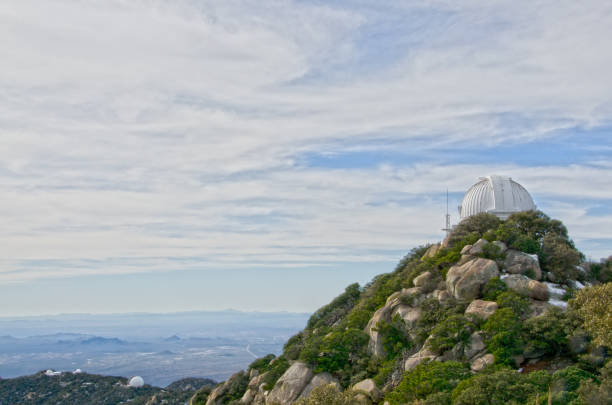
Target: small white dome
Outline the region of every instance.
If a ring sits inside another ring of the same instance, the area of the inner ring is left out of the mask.
[[[138,376],[133,376],[129,381],[128,386],[134,388],[138,388],[143,386],[144,385],[144,381],[142,377]]]
[[[476,214],[484,212],[494,214],[504,221],[512,213],[537,209],[532,198],[526,189],[509,177],[493,175],[485,178],[482,178],[467,191],[459,208],[460,217],[463,219]]]

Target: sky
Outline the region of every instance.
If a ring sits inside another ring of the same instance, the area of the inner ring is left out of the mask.
[[[482,175],[509,175],[531,192],[539,209],[565,223],[578,248],[594,261],[612,254],[612,5],[606,1],[468,1],[126,0],[4,0],[0,6],[0,317],[60,313],[164,312],[215,309],[313,311],[354,282],[366,283],[375,275],[389,271],[413,247],[442,240],[448,188],[453,224],[458,222],[457,208],[465,191]]]

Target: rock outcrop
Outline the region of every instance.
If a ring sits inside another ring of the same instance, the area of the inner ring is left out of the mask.
[[[322,386],[331,385],[335,386],[339,390],[341,390],[341,387],[337,379],[333,377],[330,373],[324,372],[315,375],[305,387],[299,396],[299,398],[303,398],[308,397],[313,389]]]
[[[413,284],[417,287],[422,287],[426,285],[432,278],[432,274],[429,272],[424,272],[418,276],[413,280]]]
[[[498,304],[493,301],[477,300],[473,300],[469,305],[465,311],[465,315],[474,315],[479,317],[485,320],[489,318],[498,308]]]
[[[412,307],[404,303],[407,298],[420,295],[423,291],[418,287],[403,289],[395,293],[388,297],[385,306],[377,310],[367,324],[365,331],[369,336],[368,350],[373,356],[382,357],[385,355],[382,338],[378,332],[377,326],[380,321],[384,321],[389,322],[395,314],[399,314],[407,325],[414,325],[420,315],[420,311],[416,306]],[[417,305],[418,301],[417,299],[414,305]],[[419,299],[423,299],[421,294]]]
[[[549,298],[549,293],[548,288],[545,283],[530,279],[523,275],[513,274],[502,278],[503,281],[509,289],[527,297],[542,301],[547,301]]]
[[[307,385],[311,380],[313,376],[312,370],[305,364],[301,362],[294,362],[278,380],[273,388],[270,392],[266,401],[268,403],[277,403],[281,405],[288,405],[297,399]]]
[[[488,353],[480,357],[475,358],[470,364],[470,369],[475,372],[477,372],[481,371],[488,366],[493,364],[494,362],[494,357],[492,354]]]
[[[479,297],[483,286],[491,279],[499,276],[499,272],[497,264],[493,260],[478,258],[469,261],[463,265],[451,267],[446,276],[446,284],[448,292],[459,300],[470,301]]]
[[[470,360],[474,358],[479,355],[482,355],[485,349],[485,344],[481,332],[474,332],[470,337],[469,343],[464,350],[465,359]]]
[[[506,253],[506,258],[504,262],[504,268],[506,272],[513,274],[532,275],[532,278],[536,280],[541,280],[542,274],[537,257],[518,251],[510,249]]]
[[[372,379],[366,379],[356,384],[352,387],[352,391],[361,392],[368,396],[368,397],[373,403],[377,403],[381,399],[382,395],[380,391],[377,387],[375,383]]]
[[[223,402],[223,397],[227,392],[230,386],[236,381],[245,378],[245,374],[244,370],[234,374],[226,381],[222,384],[213,389],[207,399],[206,405],[221,405]]]

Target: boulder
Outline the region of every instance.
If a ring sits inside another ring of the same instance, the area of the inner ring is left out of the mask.
[[[432,295],[435,298],[442,304],[446,302],[450,299],[451,299],[451,295],[449,293],[446,289],[443,290],[441,289],[437,290],[435,290]]]
[[[501,253],[505,253],[507,250],[508,249],[507,246],[504,242],[500,241],[494,241],[493,244],[499,248],[500,252]]]
[[[385,306],[379,309],[375,312],[365,328],[365,332],[369,335],[370,339],[368,343],[368,352],[374,356],[383,357],[385,353],[383,346],[382,338],[376,329],[378,324],[381,320],[390,321],[395,309],[401,307],[402,313],[407,317],[404,319],[409,321],[413,317],[421,314],[408,310],[409,306],[403,303],[404,299],[411,296],[420,295],[422,291],[418,286],[413,288],[403,289],[390,295],[387,299]],[[415,305],[423,298],[422,296],[416,299]]]
[[[470,341],[464,350],[464,354],[467,360],[470,360],[485,350],[485,345],[484,341],[480,332],[474,332],[470,337]]]
[[[528,254],[515,250],[510,249],[506,253],[506,258],[504,262],[504,267],[507,272],[513,274],[527,274],[531,273],[534,279],[541,280],[542,274],[537,256],[534,257]]]
[[[513,274],[502,279],[508,288],[509,289],[518,293],[537,300],[546,301],[549,299],[549,292],[546,284],[535,280],[534,281],[523,275]]]
[[[485,320],[489,318],[498,308],[498,304],[493,301],[477,300],[473,300],[470,304],[465,311],[465,315],[475,315]]]
[[[472,245],[465,245],[460,252],[461,255],[468,255],[470,250],[472,247]]]
[[[358,393],[357,393],[352,396],[350,404],[353,405],[371,405],[373,404],[372,400],[364,393],[360,392]]]
[[[435,256],[439,251],[441,249],[441,245],[439,244],[435,244],[431,246],[430,246],[425,253],[421,259],[421,260],[425,260],[426,258],[430,258]]]
[[[470,365],[470,369],[475,372],[477,372],[481,371],[487,367],[488,366],[493,364],[494,362],[494,357],[492,354],[488,353],[484,355],[476,358],[472,361]]]
[[[404,364],[404,371],[410,371],[423,362],[427,360],[436,360],[437,356],[435,353],[430,350],[428,346],[428,342],[430,338],[428,338],[425,342],[423,346],[420,351],[414,354],[407,359]]]
[[[392,319],[395,315],[399,315],[402,318],[406,325],[408,329],[414,328],[421,315],[421,311],[420,308],[416,308],[401,304],[395,308],[392,312],[391,317]]]
[[[416,287],[424,287],[432,278],[432,274],[428,271],[421,274],[414,279],[413,282]]]
[[[467,254],[462,254],[458,262],[454,265],[459,266],[460,266],[470,261],[475,259],[475,257],[471,255]]]
[[[253,401],[257,395],[258,391],[248,388],[243,395],[239,401],[242,404],[252,404]]]
[[[466,263],[460,266],[454,266],[449,269],[446,278],[447,289],[453,296],[459,300],[469,301],[478,298],[481,292],[481,287],[491,279],[499,276],[498,265],[492,260],[481,258],[477,258]]]
[[[273,403],[277,403],[281,405],[288,405],[295,401],[313,377],[313,372],[307,365],[301,362],[294,362],[278,380],[272,390],[269,394],[266,402]]]
[[[326,372],[322,373],[316,374],[306,386],[303,390],[299,397],[300,398],[306,398],[314,388],[321,386],[332,385],[340,391],[341,387],[337,379],[336,379],[330,374]]]
[[[222,404],[224,399],[223,397],[227,392],[231,384],[236,380],[241,379],[245,377],[245,371],[241,371],[234,374],[227,379],[224,383],[219,385],[212,390],[207,399],[206,405],[218,405]]]
[[[355,384],[352,388],[355,391],[362,392],[366,394],[370,398],[372,402],[377,402],[381,399],[382,395],[380,391],[372,379],[366,379]]]
[[[468,253],[471,255],[477,255],[483,253],[483,249],[489,242],[486,240],[481,238],[475,243],[470,248]]]
[[[369,335],[370,338],[368,344],[368,352],[376,357],[383,357],[385,354],[382,337],[378,332],[377,327],[378,323],[382,320],[388,321],[391,308],[387,306],[381,308],[374,313],[372,317],[367,324],[365,332]]]

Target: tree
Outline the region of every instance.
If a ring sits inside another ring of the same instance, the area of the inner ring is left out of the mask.
[[[601,285],[589,287],[582,290],[577,294],[576,298],[570,301],[571,308],[583,322],[585,330],[593,336],[593,342],[598,345],[602,345],[612,349],[612,283],[607,283]]]
[[[542,241],[542,248],[540,256],[541,265],[543,270],[552,272],[557,280],[557,281],[564,282],[578,278],[578,272],[577,267],[580,263],[581,255],[568,240],[556,234],[547,234]]]

